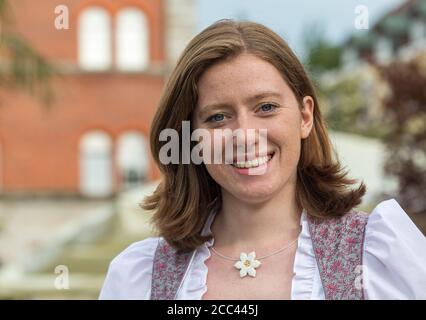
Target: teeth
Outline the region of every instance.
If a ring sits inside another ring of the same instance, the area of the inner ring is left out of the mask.
[[[232,164],[234,167],[241,168],[250,168],[257,167],[264,164],[268,162],[272,157],[271,155],[267,155],[262,157],[256,158],[252,160],[241,162],[234,163]]]

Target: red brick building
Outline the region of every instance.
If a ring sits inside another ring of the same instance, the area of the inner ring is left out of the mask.
[[[60,70],[62,75],[53,79],[54,101],[50,109],[43,107],[42,101],[22,92],[1,92],[0,125],[0,190],[3,195],[20,194],[45,194],[60,195],[109,196],[127,186],[159,177],[149,154],[148,137],[150,123],[158,103],[168,70],[181,49],[193,34],[192,1],[181,1],[179,9],[173,1],[157,0],[44,0],[37,1],[21,0],[12,2],[16,28],[28,42]],[[186,20],[180,19],[185,14]]]

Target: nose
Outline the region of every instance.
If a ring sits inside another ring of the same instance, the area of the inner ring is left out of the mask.
[[[233,128],[233,140],[234,154],[241,159],[245,160],[253,158],[258,155],[266,154],[267,146],[267,142],[266,137],[267,133],[265,128],[260,127],[256,121],[255,117],[249,114],[249,112],[245,112],[238,115],[237,120],[235,123],[235,128]],[[258,151],[256,154],[256,148]]]

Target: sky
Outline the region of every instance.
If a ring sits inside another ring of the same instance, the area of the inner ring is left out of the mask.
[[[368,9],[369,25],[370,29],[380,17],[389,10],[401,4],[405,0],[368,0],[364,1],[350,0],[236,0],[197,0],[197,33],[215,21],[224,18],[243,18],[264,24],[282,36],[300,58],[305,54],[303,36],[309,27],[314,26],[324,31],[325,38],[335,43],[341,43],[350,35],[354,33],[367,32],[369,30],[359,30],[355,28],[354,23],[357,16],[354,9],[359,5],[365,5]]]

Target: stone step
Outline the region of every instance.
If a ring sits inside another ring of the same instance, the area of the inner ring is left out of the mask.
[[[124,238],[119,240],[115,239],[114,241],[107,240],[97,244],[77,244],[65,247],[59,258],[49,265],[46,269],[40,272],[47,273],[52,272],[57,265],[64,265],[68,267],[71,272],[88,273],[92,274],[94,273],[105,274],[112,259],[132,243],[138,240],[136,239],[129,239],[125,240]]]
[[[68,289],[60,288],[55,287],[55,280],[59,275],[52,273],[51,275],[45,274],[27,274],[24,276],[14,279],[13,278],[2,282],[0,286],[0,299],[97,299],[104,279],[104,275],[98,275],[78,273],[70,273],[69,278],[69,285]]]

